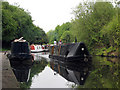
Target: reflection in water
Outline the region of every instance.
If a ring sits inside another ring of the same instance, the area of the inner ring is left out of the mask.
[[[55,72],[48,66],[50,65],[46,66],[44,70],[40,73],[37,75],[35,75],[32,79],[32,83],[30,88],[68,88],[68,85],[71,85],[69,84],[73,85],[75,84],[70,82],[68,83],[68,81],[58,74],[56,75],[54,75]]]
[[[97,57],[93,57],[92,60],[92,70],[87,80],[86,81],[85,85],[83,86],[79,86],[79,88],[120,88],[120,78],[119,80],[120,75],[119,74],[120,68],[118,68],[119,66],[119,62],[116,61],[119,61],[119,58],[111,58],[101,57],[95,56]],[[112,62],[113,60],[117,62]]]
[[[78,85],[84,85],[85,82],[90,72],[91,68],[91,63],[90,62],[88,63],[82,63],[78,61],[76,62],[62,62],[58,60],[55,60],[51,59],[50,66],[52,69],[53,70],[57,72],[58,73],[67,80],[71,82],[73,82]]]
[[[18,82],[28,82],[30,75],[30,71],[33,64],[32,61],[28,60],[21,61],[19,60],[20,61],[10,60],[10,64],[14,73],[14,75],[15,75]]]
[[[32,87],[33,84],[36,84],[34,88],[39,88],[42,84],[42,87],[47,88],[47,86],[51,86],[53,89],[52,85],[57,88],[59,85],[59,88],[65,87],[66,84],[70,86],[68,87],[76,87],[77,85],[77,88],[120,88],[120,63],[118,58],[111,58],[101,57],[95,56],[97,57],[92,57],[92,62],[91,62],[87,64],[85,64],[77,62],[64,62],[50,59],[50,63],[45,60],[47,59],[42,58],[42,56],[40,60],[35,60],[34,64],[31,69],[30,75],[30,79],[26,82],[22,84],[21,83],[21,88],[28,88]],[[73,82],[76,84],[70,84],[67,82]],[[77,84],[76,86],[74,85]],[[92,66],[91,64],[92,63]]]
[[[19,82],[28,82],[30,74],[30,69],[22,70],[16,69],[12,69],[16,77]]]
[[[43,58],[40,59],[42,60],[36,60],[33,65],[30,72],[30,80],[29,78],[28,82],[21,83],[20,87],[21,85],[21,88],[30,88],[32,81],[32,77],[34,77],[34,75],[37,75],[44,70],[45,66],[49,63]]]
[[[37,59],[37,61],[42,59],[42,57],[48,60],[49,60],[48,55],[49,57],[49,52],[43,52],[39,53],[32,53],[32,54],[34,57],[35,62]]]

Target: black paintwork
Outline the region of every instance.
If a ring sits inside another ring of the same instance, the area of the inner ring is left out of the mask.
[[[75,60],[79,61],[84,62],[84,60],[88,61],[85,59],[90,58],[91,58],[86,46],[84,46],[86,45],[82,42],[78,43],[74,43],[65,45],[58,46],[54,46],[50,47],[50,51],[49,49],[50,53],[49,58],[60,60],[65,61],[75,61]],[[84,48],[84,50],[81,49]]]

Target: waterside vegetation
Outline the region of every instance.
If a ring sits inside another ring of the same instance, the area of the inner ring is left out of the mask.
[[[53,43],[54,40],[60,40],[60,39],[65,43],[75,42],[75,40],[76,38],[78,43],[79,42],[83,41],[87,46],[91,54],[95,55],[108,56],[118,56],[120,57],[120,21],[120,8],[118,7],[119,3],[115,1],[113,6],[113,2],[97,2],[97,0],[94,4],[94,2],[87,2],[87,1],[85,2],[81,4],[81,2],[73,11],[74,16],[75,14],[75,19],[70,22],[65,23],[56,27],[55,30],[52,30],[47,33],[49,39],[49,43]]]
[[[22,8],[21,8],[18,6],[11,5],[7,2],[3,1],[2,4],[2,38],[0,39],[2,42],[2,47],[4,48],[8,48],[9,50],[11,42],[12,41],[15,39],[19,39],[21,37],[25,37],[23,38],[31,43],[41,43],[39,44],[47,43],[48,41],[47,36],[42,28],[39,27],[34,25],[33,22],[32,18],[30,14],[31,13],[27,11]]]

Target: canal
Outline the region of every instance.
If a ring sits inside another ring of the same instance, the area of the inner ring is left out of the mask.
[[[120,88],[120,74],[119,76],[120,70],[120,58],[113,58],[107,57],[93,56],[92,58],[92,62],[87,65],[84,64],[84,65],[79,62],[70,62],[68,63],[60,61],[55,60],[51,60],[48,58],[49,54],[50,53],[45,52],[41,52],[43,53],[33,53],[35,61],[32,67],[31,68],[28,82],[21,83],[20,86],[22,88]]]

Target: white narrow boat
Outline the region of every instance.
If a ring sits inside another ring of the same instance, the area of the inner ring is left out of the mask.
[[[35,45],[33,44],[29,47],[31,48],[31,52],[35,53],[40,52],[47,51],[49,50],[44,48],[46,47],[43,45]]]

